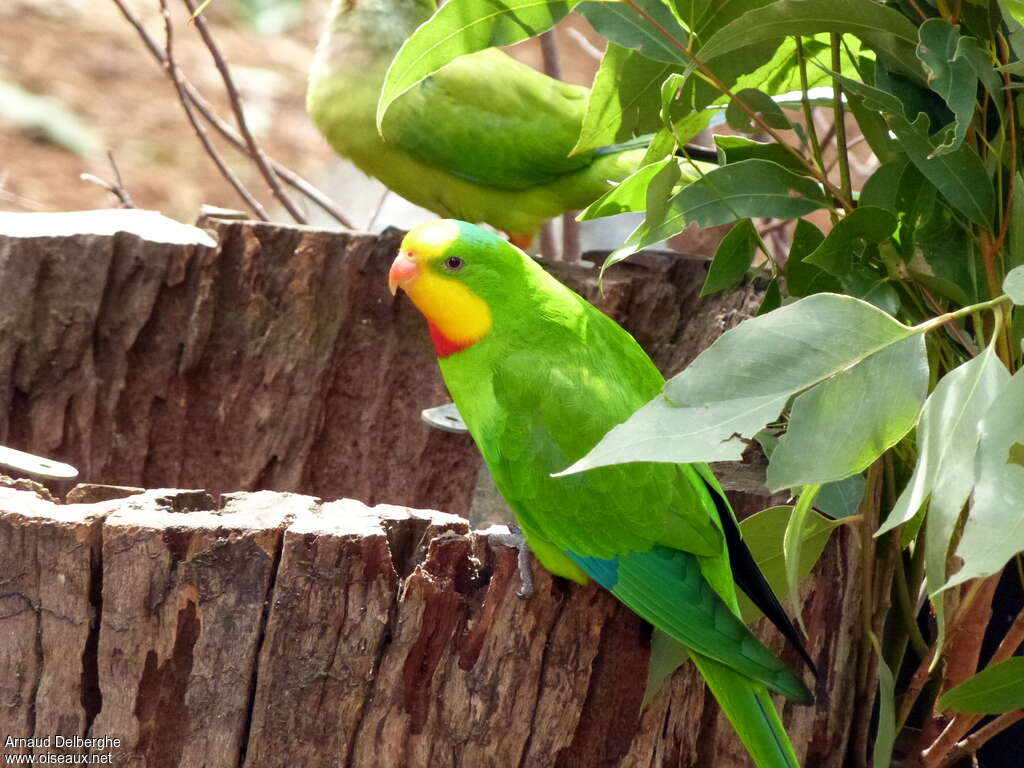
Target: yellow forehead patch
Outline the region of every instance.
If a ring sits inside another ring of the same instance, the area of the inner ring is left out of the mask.
[[[413,253],[424,260],[431,260],[440,256],[447,251],[451,244],[459,238],[461,234],[459,226],[456,222],[449,220],[436,220],[419,225],[408,232],[402,243],[402,249]]]

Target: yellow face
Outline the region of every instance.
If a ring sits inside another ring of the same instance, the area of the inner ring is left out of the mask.
[[[492,328],[492,316],[488,304],[457,278],[465,262],[460,257],[447,254],[449,248],[460,236],[459,224],[449,220],[439,220],[420,225],[408,233],[390,270],[389,285],[394,294],[400,286],[407,293],[427,320],[438,351],[443,356],[467,347],[484,337]]]

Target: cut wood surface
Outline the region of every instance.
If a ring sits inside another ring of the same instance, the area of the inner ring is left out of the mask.
[[[144,487],[200,487],[215,492],[268,489],[441,509],[466,516],[474,495],[481,460],[469,437],[432,430],[420,421],[421,410],[448,400],[423,321],[406,297],[389,295],[385,277],[401,238],[397,230],[375,235],[211,218],[200,220],[201,231],[143,211],[119,211],[66,214],[4,214],[0,221],[0,444],[71,463],[81,471],[81,481]],[[641,254],[609,271],[600,293],[594,268],[556,264],[552,271],[625,325],[665,372],[676,372],[722,332],[756,309],[760,293],[751,286],[699,300],[707,261],[657,254]]]
[[[534,564],[536,595],[520,600],[515,552],[453,514],[273,492],[214,494],[201,491],[78,488],[63,505],[36,493],[27,482],[0,491],[0,754],[111,754],[111,764],[125,766],[468,766],[748,766],[749,760],[690,664],[675,675],[646,711],[640,711],[648,652],[648,627],[602,590],[558,581]],[[784,718],[804,764],[820,768],[843,764],[854,675],[849,663],[858,596],[851,539],[843,529],[834,536],[803,594],[803,613],[820,673],[815,706],[784,706]],[[3,747],[8,735],[16,739],[106,739],[95,748]],[[784,648],[776,632],[759,624],[759,632],[775,650]]]

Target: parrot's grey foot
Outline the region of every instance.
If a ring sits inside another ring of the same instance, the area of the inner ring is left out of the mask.
[[[508,534],[498,534],[493,537],[500,543],[517,548],[517,566],[521,584],[516,596],[525,600],[534,594],[534,588],[529,547],[521,530],[516,524],[510,523]]]
[[[426,409],[421,412],[421,417],[424,422],[432,427],[445,431],[457,433],[466,433],[468,430],[457,408],[453,402],[447,404]]]

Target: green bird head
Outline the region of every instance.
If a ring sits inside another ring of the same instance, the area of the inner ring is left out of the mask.
[[[472,345],[489,335],[496,325],[508,330],[518,325],[521,313],[531,311],[526,302],[537,286],[547,275],[530,257],[507,241],[487,230],[465,222],[448,219],[429,222],[412,229],[405,237],[390,270],[389,285],[393,294],[400,288],[406,292],[426,319],[439,356],[445,357]]]

